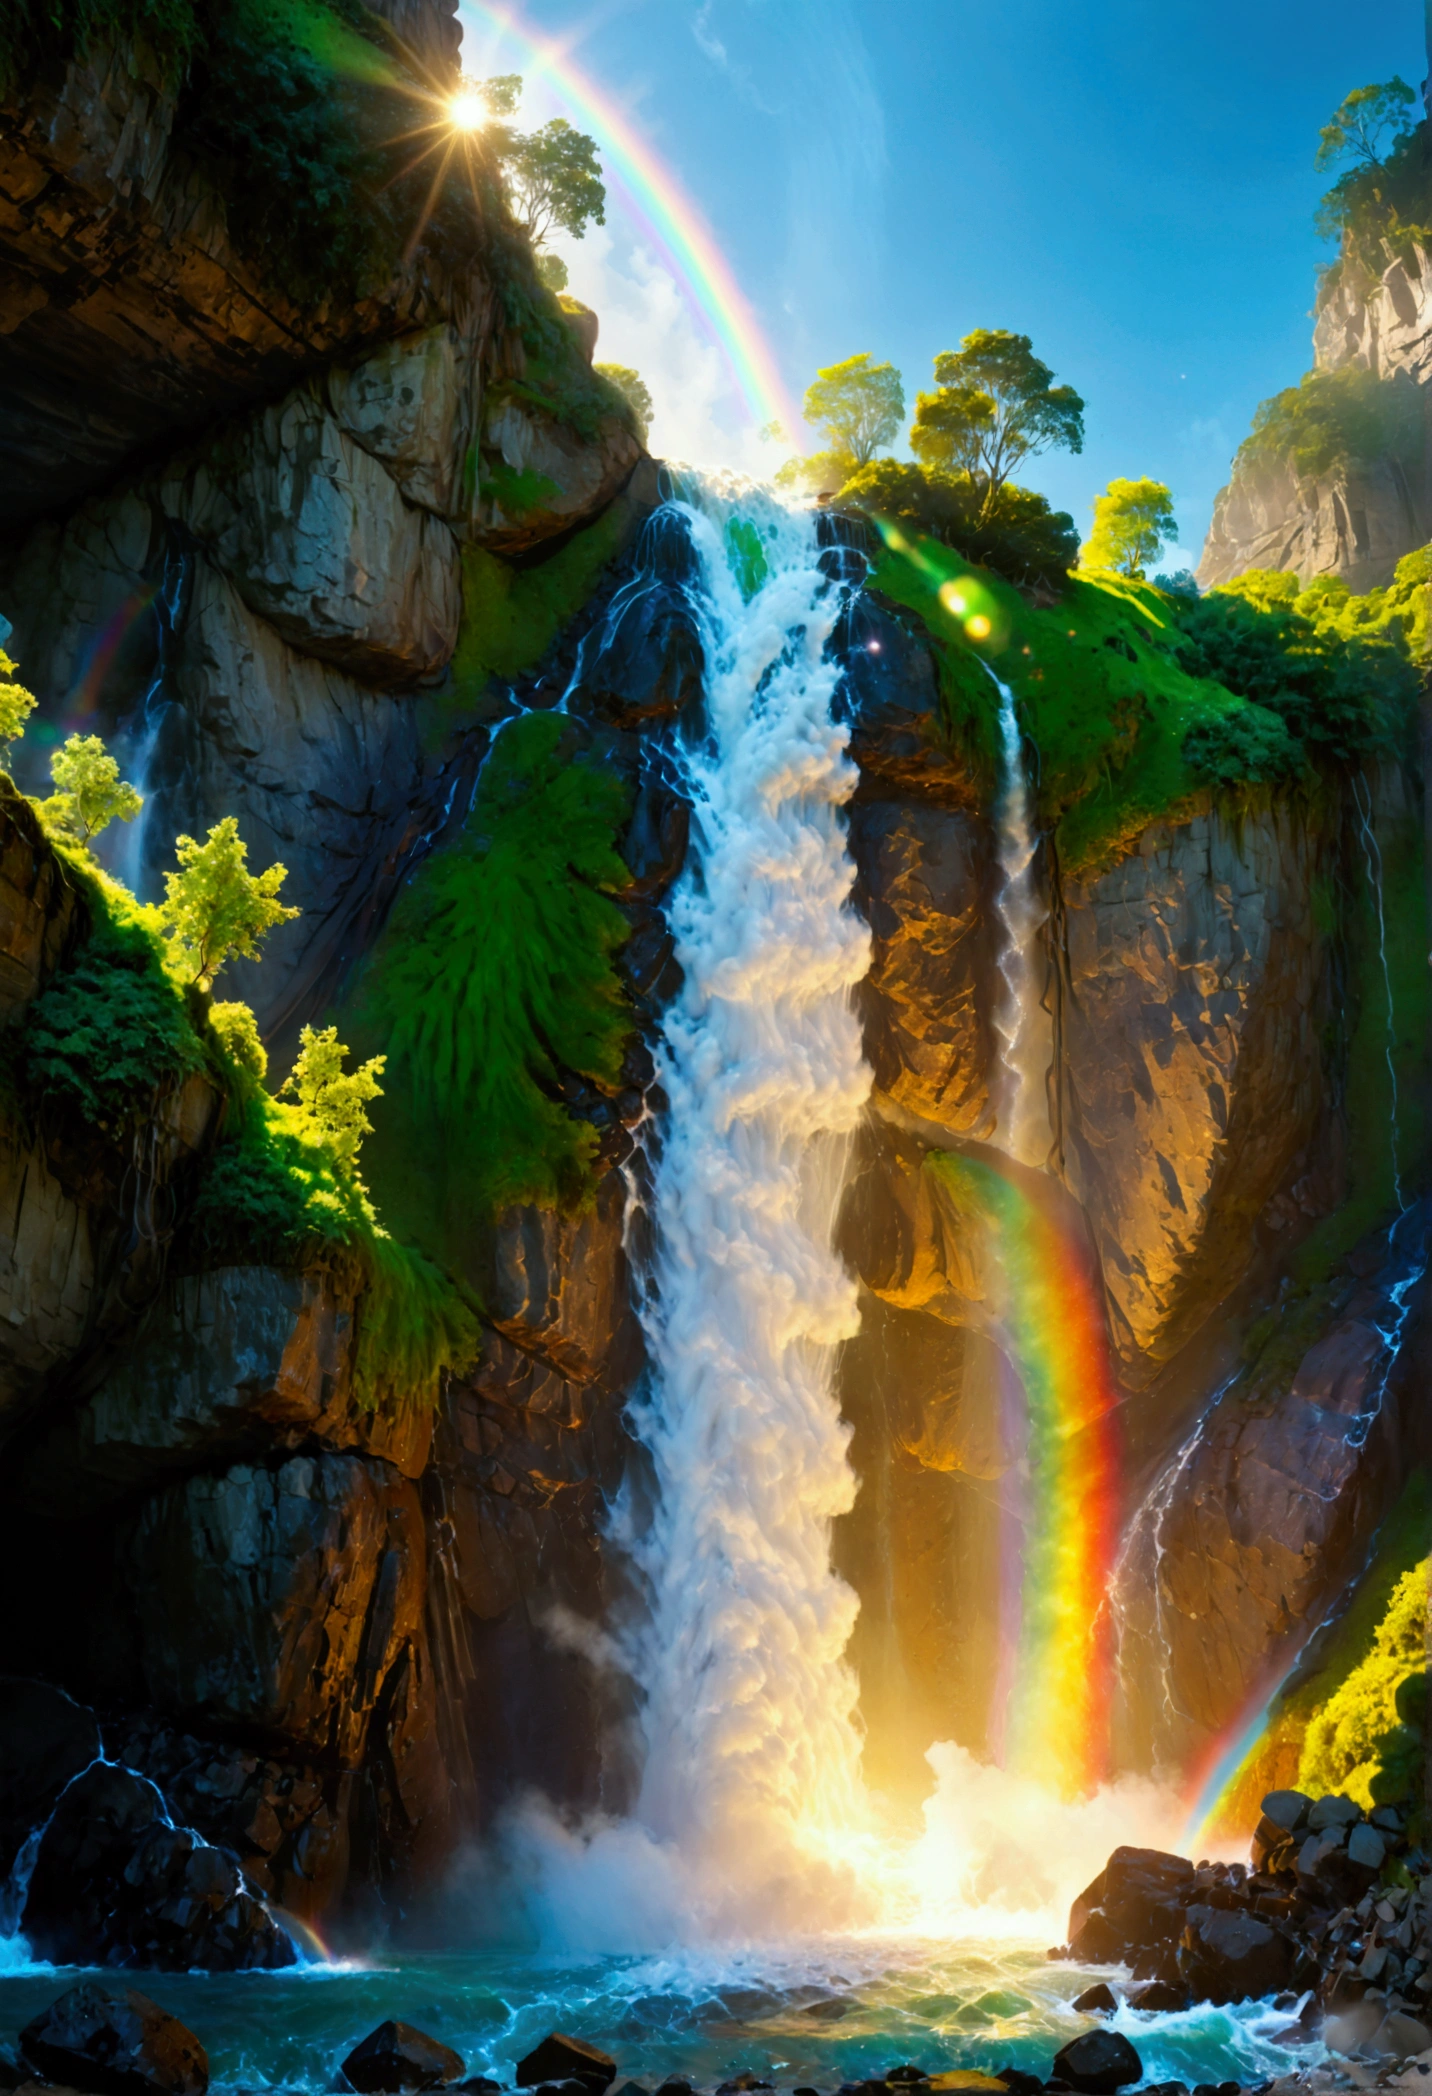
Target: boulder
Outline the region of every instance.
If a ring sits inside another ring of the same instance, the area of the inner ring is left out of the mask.
[[[209,2081],[208,2059],[200,2042],[181,2022],[135,1989],[113,1993],[91,1983],[71,1988],[23,2029],[20,2040],[25,2059],[48,2081],[95,2096],[205,2096]]]
[[[6,1880],[27,1837],[47,1820],[66,1785],[100,1756],[100,1732],[92,1713],[58,1688],[36,1681],[0,1676],[0,1886]],[[19,1917],[10,1917],[10,1930]]]
[[[20,1924],[35,1954],[59,1964],[119,1964],[152,1969],[225,1971],[292,1966],[294,1947],[262,1902],[251,1893],[232,1857],[171,1824],[155,1785],[127,1769],[99,1762],[71,1782],[55,1810],[37,1850]]]
[[[1381,1870],[1387,1851],[1387,1841],[1379,1830],[1367,1824],[1361,1824],[1350,1828],[1347,1841],[1348,1862],[1375,1873]]]
[[[536,2087],[545,2082],[574,2078],[599,2090],[605,2090],[616,2077],[616,2062],[610,2055],[580,2039],[553,2031],[517,2064],[516,2079],[518,2087]]]
[[[1071,1910],[1069,1944],[1071,1957],[1092,1961],[1096,1942],[1106,1962],[1177,1942],[1184,1925],[1184,1911],[1195,1887],[1192,1862],[1163,1852],[1123,1847],[1115,1850],[1104,1870],[1076,1900]]]
[[[380,2025],[358,2044],[342,2063],[342,2073],[359,2096],[397,2096],[397,2092],[424,2091],[454,2083],[463,2075],[464,2063],[457,2052],[405,2022],[389,2020]]]
[[[1363,1809],[1345,1796],[1329,1794],[1318,1799],[1312,1806],[1306,1819],[1310,1832],[1319,1833],[1327,1830],[1352,1827],[1364,1818]]]
[[[1119,2001],[1106,1983],[1098,1982],[1088,1988],[1073,2000],[1071,2006],[1078,2012],[1087,2014],[1116,2012]]]
[[[549,412],[499,386],[489,389],[482,436],[484,469],[470,535],[482,545],[509,555],[528,550],[547,538],[593,520],[615,499],[644,455],[641,444],[622,419],[613,414],[599,416],[594,437],[584,436]]]
[[[1297,1960],[1293,1944],[1252,1914],[1203,1905],[1190,1906],[1179,1954],[1179,1965],[1194,2000],[1225,2004],[1272,1995],[1288,1989],[1294,1977]]]
[[[1262,1801],[1262,1815],[1283,1833],[1293,1833],[1303,1826],[1313,1808],[1313,1800],[1305,1794],[1295,1790],[1283,1790],[1270,1793]]]
[[[1420,2019],[1401,2011],[1395,2011],[1386,2017],[1374,2033],[1371,2043],[1376,2051],[1404,2060],[1426,2053],[1432,2046],[1432,2029]]]
[[[1120,2033],[1106,2030],[1098,2030],[1085,2033],[1062,2048],[1055,2056],[1051,2079],[1061,2080],[1084,2096],[1109,2096],[1122,2087],[1142,2079],[1143,2067],[1139,2055],[1129,2040]]]
[[[1189,2008],[1189,1992],[1185,1986],[1169,1980],[1155,1979],[1130,1988],[1127,1996],[1128,2004],[1142,2013],[1177,2013]]]

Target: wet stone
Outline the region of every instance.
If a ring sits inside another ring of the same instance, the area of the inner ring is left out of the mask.
[[[1143,2079],[1143,2068],[1139,2055],[1129,2040],[1119,2033],[1106,2030],[1086,2032],[1061,2049],[1054,2059],[1054,2077],[1064,2081],[1082,2096],[1113,2096],[1116,2090]]]
[[[575,2079],[596,2089],[605,2090],[616,2077],[616,2062],[610,2055],[578,2038],[554,2031],[546,2036],[518,2065],[515,2078],[519,2087],[536,2088],[545,2083]]]
[[[1114,2013],[1118,2006],[1117,1998],[1106,1983],[1098,1982],[1085,1990],[1072,2001],[1072,2007],[1077,2011],[1084,2014]]]
[[[181,2022],[134,1988],[112,1993],[94,1984],[82,1984],[66,1992],[22,2030],[20,2042],[24,2056],[42,2078],[92,2096],[205,2096],[209,2080],[207,2056],[198,2039]]]
[[[464,2062],[456,2052],[411,2025],[390,2019],[366,2036],[344,2061],[342,2070],[351,2087],[363,2096],[401,2096],[401,2092],[428,2090],[454,2083],[464,2072]]]

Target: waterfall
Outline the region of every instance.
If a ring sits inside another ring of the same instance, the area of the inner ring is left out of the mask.
[[[826,649],[844,594],[821,573],[816,520],[749,493],[740,501],[710,490],[684,506],[700,572],[691,594],[707,657],[706,734],[680,756],[693,809],[693,848],[669,915],[685,986],[666,1014],[658,1077],[668,1101],[654,1172],[655,1282],[646,1313],[653,1372],[637,1421],[659,1488],[654,1523],[641,1551],[653,1607],[643,1658],[648,1754],[638,1814],[656,1837],[739,1858],[752,1875],[854,1825],[860,1789],[855,1677],[843,1659],[857,1600],[830,1567],[830,1521],[854,1502],[847,1435],[831,1388],[835,1345],[858,1329],[855,1285],[831,1247],[847,1144],[871,1088],[850,991],[869,969],[870,934],[850,906],[853,872],[842,813],[858,777],[834,711],[841,671]]]
[[[1013,691],[985,665],[999,694],[1000,782],[996,816],[997,857],[1000,878],[995,907],[1001,935],[998,956],[1000,987],[992,1020],[999,1049],[992,1087],[997,1146],[1022,1164],[1044,1166],[1052,1143],[1047,1096],[1047,1078],[1053,1048],[1042,1000],[1042,929],[1048,914],[1039,896],[1034,864],[1037,842]]]

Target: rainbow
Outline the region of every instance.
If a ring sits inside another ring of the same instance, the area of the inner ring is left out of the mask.
[[[1109,1773],[1109,1713],[1112,1676],[1112,1636],[1107,1601],[1117,1541],[1117,1389],[1111,1371],[1101,1285],[1081,1217],[1052,1181],[988,1152],[935,1155],[925,1166],[962,1220],[980,1229],[993,1254],[998,1308],[1008,1352],[1023,1381],[1029,1429],[1028,1462],[1030,1504],[1026,1507],[1017,1606],[1000,1610],[1011,1627],[1013,1657],[1004,1671],[1009,1699],[991,1726],[1003,1764],[1071,1797],[1092,1791]]]
[[[791,447],[799,448],[802,419],[753,312],[714,236],[677,180],[609,96],[573,64],[561,45],[524,27],[508,9],[489,0],[462,0],[461,14],[480,19],[514,43],[525,56],[527,70],[543,78],[598,142],[603,154],[604,173],[623,198],[630,215],[665,262],[703,328],[719,346],[752,419],[761,429],[778,423]]]

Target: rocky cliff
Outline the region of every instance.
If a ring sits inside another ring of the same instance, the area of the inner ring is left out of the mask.
[[[1363,370],[1386,382],[1403,376],[1419,389],[1413,436],[1392,451],[1350,460],[1324,474],[1303,474],[1287,458],[1251,452],[1239,453],[1229,484],[1220,491],[1196,579],[1207,589],[1255,567],[1296,573],[1305,585],[1318,576],[1337,576],[1359,593],[1390,583],[1399,558],[1432,540],[1432,445],[1428,438],[1428,381],[1432,374],[1432,255],[1412,243],[1372,279],[1349,263],[1328,273],[1318,293],[1313,338],[1315,371]]]

